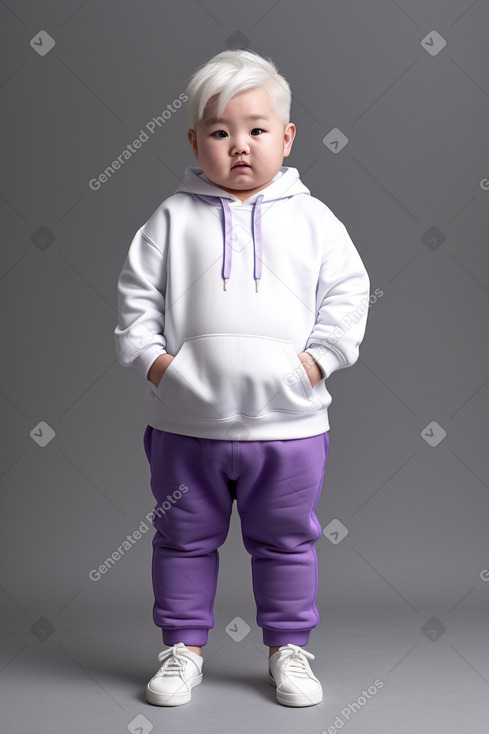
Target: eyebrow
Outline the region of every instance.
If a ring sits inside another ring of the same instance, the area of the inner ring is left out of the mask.
[[[209,126],[220,123],[225,124],[229,124],[229,120],[222,118],[218,118],[212,117],[205,121],[204,125]],[[245,119],[250,120],[260,120],[267,121],[270,119],[266,116],[261,114],[253,114],[246,117]]]

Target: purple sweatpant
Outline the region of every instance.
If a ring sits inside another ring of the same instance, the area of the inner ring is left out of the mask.
[[[215,626],[213,608],[217,587],[219,560],[218,548],[224,543],[228,533],[233,501],[237,502],[244,546],[251,556],[253,588],[257,611],[256,621],[263,631],[263,643],[269,646],[279,646],[291,643],[301,646],[308,643],[311,630],[319,624],[319,614],[315,603],[318,589],[317,555],[314,546],[322,531],[315,512],[320,495],[329,446],[329,433],[300,439],[269,441],[235,441],[198,438],[161,431],[148,425],[144,434],[144,447],[151,469],[151,488],[155,498],[152,576],[155,601],[153,615],[155,624],[162,629],[164,644],[169,646],[181,641],[188,645],[201,646],[206,644],[209,630]]]

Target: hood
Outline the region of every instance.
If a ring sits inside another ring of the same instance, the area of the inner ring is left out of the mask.
[[[223,261],[222,274],[224,291],[227,289],[232,267],[232,231],[233,227],[231,202],[240,206],[252,207],[252,233],[254,252],[254,270],[253,275],[258,293],[262,271],[262,253],[263,247],[261,227],[262,207],[263,203],[272,205],[275,201],[298,195],[305,195],[310,196],[310,190],[301,182],[297,168],[282,167],[273,179],[271,184],[242,202],[234,195],[218,187],[207,178],[200,167],[190,167],[185,170],[184,180],[174,193],[184,193],[195,197],[210,205],[221,208],[223,213]]]

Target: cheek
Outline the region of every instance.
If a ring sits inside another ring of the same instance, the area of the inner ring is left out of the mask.
[[[220,160],[222,157],[222,153],[217,146],[208,145],[205,149],[205,156],[207,160],[211,162]]]
[[[208,165],[212,165],[212,164],[215,159],[215,154],[211,151],[207,147],[203,153],[202,158],[205,162]]]

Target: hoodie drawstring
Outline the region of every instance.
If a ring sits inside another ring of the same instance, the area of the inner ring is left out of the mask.
[[[228,201],[222,198],[220,198],[221,205],[223,210],[224,224],[224,243],[223,260],[222,275],[224,283],[224,290],[227,290],[228,281],[231,273],[232,251],[232,213]]]
[[[232,211],[228,201],[221,197],[196,194],[194,195],[210,204],[216,205],[220,202],[223,212],[223,227],[224,231],[223,258],[222,274],[224,290],[227,290],[231,273],[233,244],[232,223]],[[256,293],[258,292],[262,273],[262,237],[261,222],[262,210],[261,206],[264,196],[260,195],[255,201],[253,208],[252,227],[254,254],[254,270],[253,275],[255,282]]]
[[[253,210],[253,233],[254,255],[254,275],[256,287],[256,292],[258,292],[261,278],[262,276],[262,240],[261,219],[262,213],[261,206],[264,196],[260,195],[255,201],[255,204]]]

